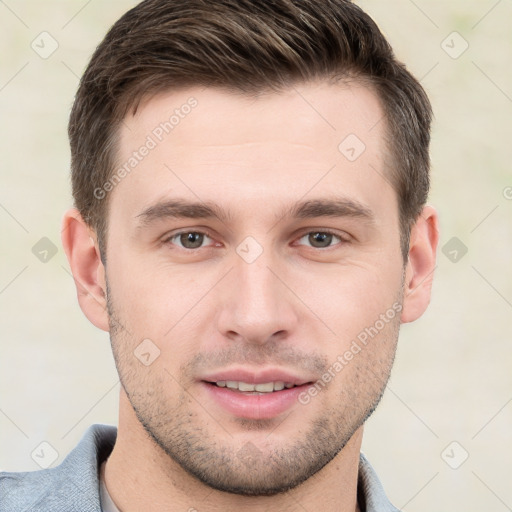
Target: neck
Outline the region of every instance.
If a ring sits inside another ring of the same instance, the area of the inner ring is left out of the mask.
[[[111,497],[121,512],[144,510],[148,512],[169,511],[209,512],[260,511],[299,512],[320,510],[324,512],[357,512],[357,483],[360,447],[362,438],[362,426],[353,436],[340,453],[315,475],[294,489],[276,496],[246,497],[215,490],[190,475],[157,446],[139,422],[125,395],[121,392],[120,414],[117,441],[105,467],[105,483]]]

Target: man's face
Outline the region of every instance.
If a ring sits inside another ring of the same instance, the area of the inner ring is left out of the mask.
[[[251,98],[211,89],[193,89],[161,95],[145,103],[135,116],[129,116],[121,130],[117,164],[122,167],[143,144],[149,148],[110,194],[107,276],[112,345],[123,387],[138,418],[160,447],[185,469],[213,488],[243,494],[272,494],[298,485],[334,458],[377,405],[388,378],[396,346],[403,289],[403,261],[401,255],[397,197],[386,178],[383,113],[375,94],[361,86],[318,83]],[[166,133],[161,124],[175,114],[174,127]],[[181,108],[193,96],[192,108]]]

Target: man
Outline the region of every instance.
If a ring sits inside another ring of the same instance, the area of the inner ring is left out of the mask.
[[[40,472],[2,475],[0,510],[173,511],[255,510],[394,511],[371,467],[360,451],[364,424],[382,397],[392,366],[400,323],[417,320],[428,306],[438,238],[436,211],[425,205],[429,186],[430,103],[420,85],[393,56],[391,49],[373,21],[348,0],[276,0],[268,3],[245,0],[146,0],[119,19],[98,47],[82,79],[69,122],[75,208],[64,214],[63,243],[76,283],[81,309],[93,324],[109,333],[121,384],[119,427],[93,426],[60,466]]]

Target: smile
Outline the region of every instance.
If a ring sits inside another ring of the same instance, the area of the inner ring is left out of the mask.
[[[281,381],[270,382],[257,384],[248,383],[240,381],[219,381],[212,383],[222,388],[227,388],[253,394],[260,394],[271,393],[275,391],[280,391],[284,389],[289,389],[295,387],[295,384]]]

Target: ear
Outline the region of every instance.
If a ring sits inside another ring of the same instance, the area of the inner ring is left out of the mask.
[[[70,209],[64,214],[61,234],[62,242],[73,276],[77,290],[78,302],[85,316],[97,327],[105,331],[109,331],[109,325],[106,298],[106,288],[105,269],[101,260],[99,248],[94,230],[87,225],[77,209]]]
[[[412,322],[419,318],[425,311],[430,301],[431,291],[434,271],[436,264],[436,251],[439,239],[438,222],[438,213],[430,206],[425,206],[411,230],[408,260],[406,267],[404,287],[404,298],[401,319],[402,323]]]

